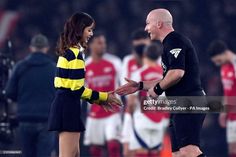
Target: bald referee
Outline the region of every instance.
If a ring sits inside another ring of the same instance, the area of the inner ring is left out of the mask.
[[[145,31],[147,31],[150,35],[151,40],[160,40],[164,46],[162,57],[163,78],[164,79],[160,80],[137,82],[127,79],[126,80],[128,83],[123,86],[119,87],[115,92],[120,95],[125,95],[133,93],[139,90],[148,90],[149,95],[153,97],[157,97],[165,91],[166,96],[205,96],[204,92],[201,87],[199,67],[199,64],[196,52],[193,46],[191,41],[186,37],[174,31],[172,24],[173,22],[172,16],[168,10],[164,9],[155,9],[150,12],[147,17]],[[181,114],[176,113],[171,115],[170,126],[172,150],[173,157],[205,157],[205,156],[200,149],[200,134],[202,126],[205,116],[205,114],[191,114],[189,113]]]

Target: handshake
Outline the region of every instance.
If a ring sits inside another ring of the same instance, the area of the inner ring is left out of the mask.
[[[128,82],[125,85],[121,86],[115,90],[111,92],[108,93],[108,99],[105,101],[100,101],[95,104],[97,104],[103,107],[105,111],[109,111],[114,112],[117,108],[121,109],[123,107],[122,102],[114,95],[117,94],[121,96],[128,95],[136,92],[143,89],[145,90],[142,83],[142,85],[140,85],[140,83],[134,81],[126,78],[124,79]],[[157,81],[153,81],[155,82],[150,81],[147,85],[149,89],[147,90],[149,95],[152,97],[156,97],[158,96],[154,91],[154,86],[159,82]]]

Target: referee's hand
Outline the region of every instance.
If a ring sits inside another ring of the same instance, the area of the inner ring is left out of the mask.
[[[158,96],[154,91],[154,87],[153,87],[149,89],[148,92],[148,96],[152,98],[157,98]]]
[[[122,86],[121,86],[115,90],[115,93],[122,96],[125,95],[133,94],[134,93],[138,91],[139,89],[139,83],[134,81],[127,78],[124,79],[128,82],[124,85]]]

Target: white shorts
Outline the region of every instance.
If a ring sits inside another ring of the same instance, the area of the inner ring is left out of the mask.
[[[112,139],[118,140],[120,139],[121,125],[121,115],[118,113],[117,113],[105,118],[95,118],[89,117],[87,118],[85,135],[84,138],[84,144],[87,145],[92,145],[90,144],[99,145],[103,145],[107,142],[105,141],[114,140]]]
[[[132,130],[132,119],[131,114],[127,113],[125,113],[124,116],[123,126],[122,126],[121,141],[123,143],[129,143],[130,139],[130,137]]]
[[[236,120],[232,121],[228,120],[226,126],[227,124],[226,128],[227,132],[227,142],[230,143],[236,143]]]
[[[125,143],[125,142],[129,143],[129,148],[130,150],[145,149],[145,147],[144,146],[140,144],[137,137],[134,132],[134,127],[138,136],[146,145],[149,149],[156,147],[161,145],[163,140],[166,128],[169,120],[164,118],[161,122],[157,123],[152,121],[143,114],[139,112],[135,112],[133,116],[134,120],[134,123],[131,115],[127,114],[126,114],[123,128],[122,133],[122,142]]]

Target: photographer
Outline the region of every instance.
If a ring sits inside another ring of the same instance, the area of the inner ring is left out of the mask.
[[[6,87],[6,96],[17,103],[17,117],[19,121],[19,128],[22,147],[22,152],[24,157],[30,157],[34,156],[41,157],[49,156],[52,150],[53,140],[53,136],[52,132],[47,132],[47,122],[50,105],[54,97],[54,93],[53,80],[55,72],[55,65],[53,61],[47,55],[49,47],[48,39],[43,35],[40,34],[33,37],[31,41],[30,48],[31,53],[24,59],[18,63],[16,65],[13,69],[12,73]]]

